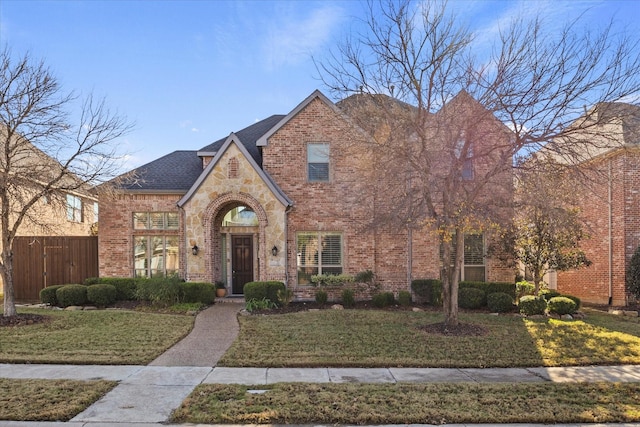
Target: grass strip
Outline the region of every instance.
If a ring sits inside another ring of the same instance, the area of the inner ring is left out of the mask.
[[[640,364],[640,324],[637,319],[619,317],[592,311],[585,320],[563,321],[549,319],[531,320],[512,315],[493,316],[485,313],[464,313],[460,315],[461,322],[483,326],[489,333],[482,336],[446,336],[425,332],[421,327],[433,323],[442,322],[442,314],[437,312],[424,312],[361,310],[323,310],[323,311],[261,316],[240,317],[240,335],[219,363],[224,366],[293,367],[508,367]]]
[[[50,363],[73,364],[147,364],[153,360],[189,333],[193,326],[194,316],[158,314],[111,310],[87,311],[22,310],[20,311],[50,316],[49,322],[25,326],[0,328],[0,363]]]
[[[112,389],[118,383],[107,381],[40,380],[30,380],[0,379],[0,420],[13,421],[68,421],[88,407]]]
[[[267,392],[258,394],[249,392],[248,386],[211,384],[198,386],[173,415],[172,422],[184,423],[229,424],[370,424],[511,423],[616,423],[640,421],[640,383],[559,384],[549,383],[523,384],[479,384],[475,383],[433,384],[285,384],[258,387]]]

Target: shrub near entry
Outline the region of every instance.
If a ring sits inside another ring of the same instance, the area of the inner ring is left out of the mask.
[[[463,288],[459,289],[458,300],[459,307],[466,309],[476,309],[486,305],[486,296],[485,292],[481,289],[473,288]]]
[[[42,289],[39,294],[41,302],[44,304],[48,304],[52,306],[58,306],[58,300],[56,294],[58,289],[65,285],[54,285]]]
[[[573,314],[576,310],[576,303],[569,298],[560,296],[552,298],[548,301],[547,305],[549,312],[554,313],[560,315]]]
[[[498,292],[487,295],[487,305],[490,310],[495,313],[503,313],[510,312],[513,308],[513,300],[510,295],[505,293]]]
[[[519,299],[519,309],[520,313],[528,316],[537,315],[544,315],[547,305],[546,301],[543,297],[530,295],[526,295]]]

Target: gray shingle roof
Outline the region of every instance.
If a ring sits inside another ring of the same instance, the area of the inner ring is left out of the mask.
[[[227,138],[227,136],[198,150],[183,151],[175,151],[151,162],[134,169],[134,179],[124,179],[118,187],[128,190],[168,192],[167,191],[187,192],[203,172],[203,164],[199,154],[207,153],[211,154],[217,152]],[[261,152],[256,145],[257,139],[264,134],[282,119],[285,115],[275,115],[253,124],[235,133],[238,138],[259,166],[262,166]]]
[[[273,115],[263,120],[255,123],[235,133],[235,134],[245,147],[254,159],[258,165],[262,166],[262,160],[260,151],[256,144],[257,140],[286,116],[284,115]],[[199,152],[216,152],[222,146],[226,139],[226,137],[217,141],[202,148]]]
[[[133,180],[129,180],[125,179],[123,184],[120,187],[127,190],[180,191],[187,191],[202,172],[202,159],[197,156],[197,151],[175,151],[151,162],[137,168],[133,171],[135,175]]]

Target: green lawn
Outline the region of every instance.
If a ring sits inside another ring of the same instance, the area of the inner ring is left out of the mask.
[[[260,386],[261,390],[269,390],[261,394],[250,393],[247,386],[233,385],[200,385],[173,415],[173,422],[219,424],[299,424],[348,425],[474,423],[615,423],[640,421],[640,383],[610,384],[557,384],[547,383],[525,384],[485,384],[467,383],[445,384],[296,384]]]
[[[42,380],[16,380],[0,378],[0,420],[23,421],[67,421],[82,411],[112,389],[116,384],[115,382],[103,381]]]
[[[584,321],[562,321],[550,319],[530,320],[511,315],[461,314],[460,321],[483,326],[488,331],[487,335],[462,337],[431,334],[419,329],[425,325],[442,321],[442,314],[435,312],[427,312],[359,310],[325,310],[278,315],[240,317],[241,331],[239,337],[219,363],[224,366],[307,367],[331,366],[388,367],[490,367],[563,366],[602,364],[640,364],[640,324],[638,319],[616,317],[591,310]]]
[[[0,328],[0,363],[50,363],[73,364],[145,364],[149,363],[189,333],[192,328],[194,320],[193,316],[144,313],[129,311],[108,310],[90,311],[69,311],[37,310],[20,310],[19,313],[26,312],[49,316],[51,321],[35,325]]]

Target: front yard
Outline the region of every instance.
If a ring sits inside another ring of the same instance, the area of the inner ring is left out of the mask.
[[[460,316],[462,322],[479,326],[483,334],[475,336],[449,336],[425,331],[424,326],[443,321],[440,312],[385,311],[375,310],[323,310],[280,315],[240,316],[241,331],[239,337],[219,363],[224,366],[309,367],[341,367],[508,367],[640,364],[640,320],[613,316],[591,310],[584,321],[565,321],[549,319],[531,320],[512,315],[495,316],[483,313],[465,313]]]
[[[194,320],[194,316],[159,314],[117,310],[79,311],[35,310],[20,310],[19,313],[31,313],[48,316],[48,322],[14,327],[0,327],[0,363],[100,364],[122,365],[127,364],[147,364],[153,360],[189,333],[192,328]]]

